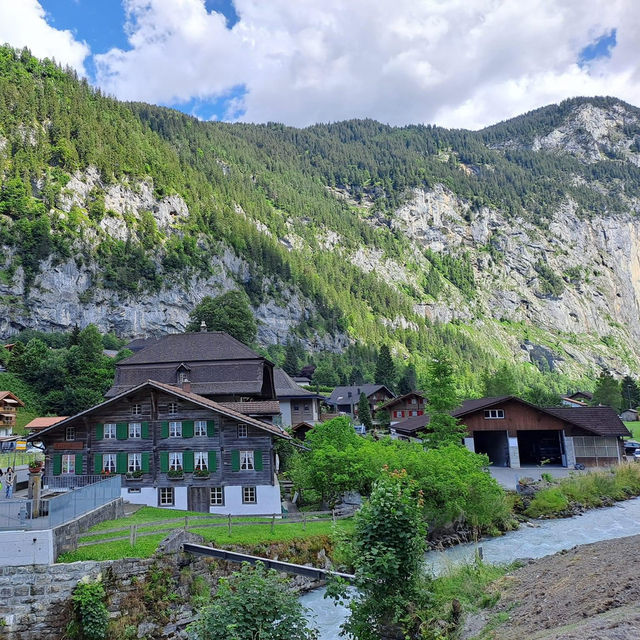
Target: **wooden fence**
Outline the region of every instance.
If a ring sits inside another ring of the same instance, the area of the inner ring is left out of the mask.
[[[135,545],[138,537],[150,536],[182,528],[186,531],[203,528],[226,527],[230,535],[234,527],[243,526],[269,526],[273,532],[276,526],[282,526],[302,523],[304,531],[307,523],[330,518],[334,521],[350,517],[352,514],[337,513],[333,511],[304,512],[288,514],[258,514],[254,516],[234,517],[230,515],[214,514],[200,516],[186,515],[182,518],[173,518],[141,523],[134,523],[128,526],[83,533],[81,537],[96,536],[103,536],[107,534],[123,534],[116,536],[82,541],[76,546],[81,547],[110,542],[129,540],[131,546]],[[146,531],[147,527],[154,529]]]

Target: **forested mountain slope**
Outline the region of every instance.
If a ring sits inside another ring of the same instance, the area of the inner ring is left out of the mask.
[[[0,48],[0,333],[5,339],[23,327],[56,330],[92,322],[123,337],[183,330],[190,310],[202,297],[238,287],[246,290],[260,323],[259,338],[264,345],[299,335],[311,349],[339,349],[355,340],[371,344],[391,343],[397,354],[418,360],[430,345],[446,345],[472,370],[515,357],[574,377],[591,375],[600,364],[637,373],[640,305],[640,110],[612,98],[578,98],[541,109],[478,132],[423,126],[391,127],[366,119],[298,129],[275,124],[257,125],[201,122],[173,110],[142,104],[125,104],[104,96],[70,73],[11,48]]]

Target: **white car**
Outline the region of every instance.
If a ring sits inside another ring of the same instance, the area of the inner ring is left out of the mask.
[[[633,457],[636,462],[640,461],[640,448],[636,449],[634,453],[633,452]]]

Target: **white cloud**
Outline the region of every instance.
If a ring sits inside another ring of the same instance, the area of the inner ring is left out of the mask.
[[[357,117],[370,117],[394,124],[430,122],[451,126],[479,127],[573,95],[614,95],[640,105],[640,14],[636,0],[487,0],[272,0],[234,0],[239,22],[229,31],[222,15],[206,12],[204,0],[126,0],[130,51],[113,50],[96,58],[99,84],[119,97],[167,103],[220,96],[236,85],[245,85],[241,119],[255,122],[278,121],[299,125]],[[617,45],[610,56],[582,67],[577,64],[581,49],[612,29],[617,29]]]
[[[15,47],[28,47],[35,56],[42,58],[54,58],[59,63],[73,67],[81,74],[85,74],[84,61],[90,52],[86,43],[77,41],[71,31],[56,29],[47,23],[45,11],[37,0],[0,0],[0,43],[7,43]]]

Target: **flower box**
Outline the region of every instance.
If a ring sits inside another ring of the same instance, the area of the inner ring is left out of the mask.
[[[143,479],[142,475],[125,474],[127,475],[125,476],[127,481],[140,481]]]
[[[196,470],[193,474],[193,479],[196,480],[208,480],[210,477],[210,472],[207,470]]]
[[[168,475],[168,479],[171,480],[180,480],[184,479],[184,473],[180,473],[179,475],[174,473],[174,474],[169,473]]]

